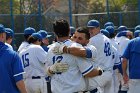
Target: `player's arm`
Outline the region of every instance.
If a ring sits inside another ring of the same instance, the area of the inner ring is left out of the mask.
[[[17,53],[16,52],[12,61],[12,66],[13,70],[12,68],[13,72],[13,77],[17,87],[19,89],[20,93],[27,93],[26,90],[23,79],[23,74],[25,73],[22,66],[22,63]]]
[[[17,86],[20,92],[21,93],[27,93],[24,82],[25,81],[21,80],[17,82],[16,81],[16,86]]]
[[[122,65],[123,75],[124,83],[127,83],[129,79],[128,80],[127,67],[127,59],[125,58],[124,57],[122,61]]]
[[[73,54],[71,55],[82,57],[91,58],[95,56],[96,56],[97,50],[96,52],[96,48],[92,49],[87,47],[88,48],[80,47],[71,46],[71,47],[66,46],[62,43],[58,43],[54,46],[56,47],[53,47],[52,51],[56,54],[60,54],[64,53]]]
[[[127,83],[129,79],[128,77],[127,70],[127,65],[130,55],[130,48],[132,44],[132,42],[129,42],[128,45],[125,50],[122,56],[123,60],[122,58],[122,63],[123,77],[124,83]]]
[[[98,68],[94,68],[94,69],[85,75],[83,76],[87,78],[92,78],[93,77],[102,75],[103,72],[102,69]]]
[[[77,60],[76,64],[77,63],[80,70],[83,76],[87,78],[88,77],[89,78],[97,76],[102,75],[103,71],[102,69],[98,67],[98,69],[96,66],[96,68],[92,65],[92,61],[84,59],[85,58],[78,57],[76,60]],[[87,63],[87,61],[88,61],[88,62]]]
[[[66,53],[71,54],[75,56],[86,57],[88,49],[87,51],[85,48],[79,47],[64,47],[63,52]]]

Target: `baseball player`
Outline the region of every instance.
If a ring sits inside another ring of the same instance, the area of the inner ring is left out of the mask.
[[[9,49],[10,47],[13,51],[13,47],[11,45],[14,35],[14,34],[13,30],[9,28],[5,28],[6,32],[7,30],[6,35],[6,43],[5,43],[8,47],[9,45]]]
[[[89,59],[89,57],[88,57],[88,60],[92,60],[92,63],[94,65],[98,64],[98,60],[96,60],[98,56],[95,54],[95,47],[91,45],[88,44],[89,43],[90,35],[88,31],[89,30],[81,27],[80,27],[76,30],[75,34],[73,35],[73,37],[72,37],[73,39],[72,40],[83,45],[85,47],[85,49],[89,49],[92,50],[92,56],[91,59]],[[102,85],[100,85],[100,83],[98,83],[98,81],[103,78],[100,78],[100,76],[97,77],[94,77],[94,78],[89,78],[87,79],[89,82],[88,82],[89,85],[88,85],[88,89],[92,91],[90,93],[96,93],[94,92],[96,90],[97,93],[97,90],[95,88],[97,88],[97,87],[102,87]],[[91,53],[89,52],[86,54]],[[104,75],[104,72],[103,75]],[[95,89],[95,90],[92,89]],[[94,52],[93,51],[94,51]],[[106,73],[107,74],[107,73]],[[103,76],[104,77],[104,76]],[[103,82],[102,82],[103,83]],[[99,91],[98,91],[99,92]]]
[[[114,83],[113,81],[114,85],[114,93],[118,93],[120,84],[120,78],[119,80],[120,74],[121,73],[122,75],[122,67],[120,58],[119,49],[118,50],[119,47],[117,43],[117,41],[116,43],[114,36],[115,38],[115,32],[114,27],[110,26],[109,26],[105,28],[107,29],[106,30],[109,32],[109,36],[111,37],[109,37],[113,46],[112,50],[113,48],[113,53],[112,51],[113,55],[113,58],[112,56],[114,64],[113,70],[114,74],[113,72],[113,78],[114,80],[113,79]]]
[[[25,87],[23,80],[23,74],[24,72],[22,66],[21,61],[17,53],[9,48],[6,44],[5,46],[6,36],[6,31],[3,25],[0,24],[0,93],[27,93]]]
[[[41,45],[43,49],[47,52],[49,48],[47,47],[49,44],[49,39],[47,39],[51,37],[51,35],[47,35],[49,34],[44,30],[37,31],[39,32],[37,33],[41,34],[42,38],[42,44]]]
[[[105,36],[100,33],[100,23],[96,20],[90,20],[87,25],[88,29],[89,27],[89,32],[91,37],[89,43],[87,43],[96,47],[98,52],[98,55],[97,60],[98,60],[97,64],[98,62],[97,66],[99,66],[103,69],[106,71],[104,72],[103,75],[104,73],[103,78],[101,75],[102,79],[99,81],[98,82],[100,85],[101,83],[104,93],[114,93],[111,91],[113,91],[111,87],[112,72],[114,63],[112,61],[112,45],[110,40]],[[106,75],[105,73],[105,72],[108,73]]]
[[[24,35],[25,41],[23,41],[19,47],[17,52],[19,53],[19,52],[27,46],[29,45],[28,40],[30,35],[33,35],[31,34],[36,32],[34,28],[30,27],[26,28],[24,31]]]
[[[52,74],[51,79],[51,88],[53,93],[73,93],[82,92],[86,90],[86,83],[84,77],[93,77],[96,73],[96,75],[98,74],[99,76],[99,71],[98,71],[95,73],[93,73],[93,64],[92,66],[91,62],[86,62],[88,61],[82,58],[67,54],[54,54],[53,51],[54,48],[52,47],[56,47],[58,43],[59,42],[63,43],[67,46],[73,46],[82,47],[78,44],[73,42],[74,41],[69,40],[69,25],[67,21],[62,19],[63,20],[58,20],[55,22],[54,22],[53,26],[55,34],[58,36],[58,42],[54,43],[50,48],[48,52],[48,56],[47,56],[49,64],[46,64],[48,74]],[[51,70],[52,66],[53,63],[57,63],[58,62],[67,63],[69,67],[69,68],[66,72],[62,73],[59,73],[53,74],[53,71]]]
[[[102,29],[100,30],[101,32],[102,33],[107,37],[109,38],[110,37],[109,33],[106,29]]]
[[[114,26],[113,22],[107,22],[104,24],[104,28],[108,27],[109,26],[115,27]]]
[[[40,45],[41,43],[42,38],[40,34],[36,33],[34,33],[30,36],[28,41],[30,45],[27,46],[22,49],[19,53],[21,60],[22,58],[22,64],[23,62],[24,69],[26,73],[24,76],[25,80],[25,83],[27,90],[28,93],[47,93],[47,88],[46,81],[45,79],[46,75],[44,67],[45,62],[47,53],[46,53]]]
[[[139,37],[132,39],[128,44],[128,45],[125,50],[125,51],[122,56],[123,60],[122,59],[123,75],[124,84],[127,84],[129,81],[129,88],[128,93],[139,93],[140,89],[139,86],[140,88],[140,72],[139,74],[140,66],[139,60],[140,56],[140,47],[139,49],[140,45],[140,37]],[[129,71],[127,72],[127,67]],[[128,62],[129,60],[129,64]],[[129,75],[128,73],[129,72]]]

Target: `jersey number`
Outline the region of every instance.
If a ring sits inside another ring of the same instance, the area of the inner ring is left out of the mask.
[[[28,66],[29,66],[29,58],[28,57],[29,53],[25,53],[27,54],[22,55],[22,59],[24,67],[24,68]]]
[[[53,64],[57,62],[61,62],[63,58],[63,56],[54,56],[53,59]]]
[[[104,54],[105,52],[106,56],[110,56],[111,55],[111,51],[110,44],[108,41],[106,44],[105,42],[104,50]]]
[[[53,64],[57,62],[61,62],[63,58],[63,56],[54,56],[52,60],[53,60]],[[57,72],[56,74],[61,74],[61,72]]]

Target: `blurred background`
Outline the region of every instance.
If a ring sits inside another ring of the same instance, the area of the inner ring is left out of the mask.
[[[41,29],[47,30],[47,32],[53,36],[49,39],[51,44],[54,39],[54,34],[52,31],[52,23],[57,19],[63,18],[68,20],[71,26],[77,27],[82,26],[86,26],[87,22],[91,19],[95,19],[100,21],[102,29],[105,22],[110,21],[114,23],[116,28],[116,30],[118,26],[123,25],[127,26],[129,30],[133,31],[135,26],[139,24],[140,24],[140,0],[0,0],[0,23],[4,25],[6,27],[8,27],[14,30],[15,34],[15,38],[13,44],[14,50],[15,48],[16,50],[23,40],[23,33],[25,28],[30,26],[34,28],[38,31]]]

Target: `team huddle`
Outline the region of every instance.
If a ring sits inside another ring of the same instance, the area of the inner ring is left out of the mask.
[[[140,76],[139,72],[140,66],[138,58],[140,57],[140,49],[139,51],[140,41],[139,37],[140,33],[140,27],[139,25],[135,27],[134,38],[132,32],[128,30],[126,26],[119,26],[116,33],[114,25],[111,21],[104,24],[104,29],[100,29],[100,24],[98,20],[90,20],[85,27],[79,27],[75,30],[74,27],[70,27],[68,22],[63,19],[58,19],[53,24],[53,31],[57,37],[55,42],[49,45],[48,40],[50,36],[45,30],[41,30],[37,32],[33,27],[29,27],[24,30],[24,37],[25,39],[19,47],[17,52],[13,51],[13,49],[6,45],[4,38],[1,34],[8,36],[3,33],[9,33],[1,24],[0,29],[0,53],[5,45],[5,49],[9,54],[5,54],[5,56],[14,56],[15,58],[9,59],[10,63],[10,70],[3,71],[2,68],[0,70],[2,70],[0,73],[2,74],[7,73],[5,77],[3,77],[0,81],[4,83],[4,80],[8,80],[3,87],[0,83],[0,93],[119,93],[119,91],[124,91],[128,93],[139,93],[140,89],[139,88],[140,84],[139,82]],[[7,88],[6,84],[10,83],[12,85],[8,85],[12,88]],[[11,66],[14,61],[16,62],[14,66]],[[8,52],[12,52],[14,54],[11,54]],[[6,76],[10,78],[5,79]],[[5,64],[1,62],[1,65]],[[11,70],[13,72],[7,72]],[[7,58],[3,57],[2,59]]]

